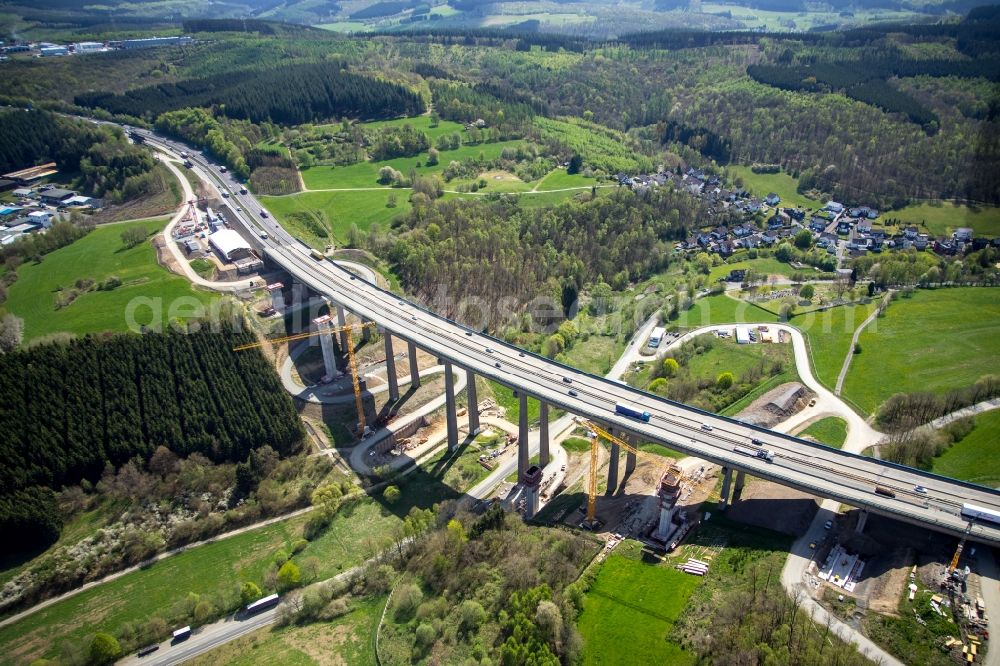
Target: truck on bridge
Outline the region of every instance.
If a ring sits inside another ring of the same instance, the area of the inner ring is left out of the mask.
[[[620,414],[641,420],[645,422],[649,422],[651,416],[649,412],[641,410],[631,406],[620,403],[616,403],[615,408],[616,413]]]
[[[753,448],[748,446],[738,445],[734,447],[734,452],[740,454],[763,459],[767,462],[772,463],[774,460],[774,452],[763,448]]]

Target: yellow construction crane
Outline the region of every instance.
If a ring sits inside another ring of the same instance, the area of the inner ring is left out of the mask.
[[[374,322],[362,322],[358,324],[353,324],[321,331],[312,331],[276,338],[271,338],[261,341],[239,345],[233,348],[233,351],[241,351],[262,346],[268,343],[277,344],[308,338],[321,333],[326,334],[347,333],[346,353],[353,385],[353,389],[358,419],[358,436],[363,436],[367,424],[361,391],[359,374],[355,355],[353,334],[355,330],[361,330],[375,326]]]
[[[587,524],[594,525],[596,518],[597,468],[599,439],[603,438],[629,452],[651,460],[662,461],[661,457],[638,450],[620,438],[613,435],[593,422],[585,420],[581,422],[596,435],[591,440],[590,466],[588,483]]]
[[[973,523],[970,521],[958,545],[947,570],[949,576],[956,570],[968,536],[972,529]]]

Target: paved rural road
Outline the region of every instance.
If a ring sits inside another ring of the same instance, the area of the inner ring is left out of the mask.
[[[858,327],[854,332],[851,343],[849,347],[836,383],[834,391],[835,395],[839,396],[842,391],[842,387],[845,380],[854,356],[854,350],[857,346],[860,335],[870,323],[876,320],[883,305],[880,303],[876,308]],[[883,304],[888,299],[892,297],[893,290],[889,290],[884,296],[882,300]]]
[[[284,603],[276,607],[256,614],[248,618],[238,619],[234,616],[229,616],[212,624],[204,625],[193,631],[189,639],[176,643],[170,640],[160,643],[157,651],[141,658],[134,654],[117,661],[118,666],[175,666],[249,633],[276,623]],[[347,570],[328,580],[337,581],[349,576],[359,570],[360,566]]]

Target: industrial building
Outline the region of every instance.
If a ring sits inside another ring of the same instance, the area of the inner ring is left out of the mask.
[[[52,45],[54,46],[46,46],[39,49],[40,54],[42,57],[59,56],[64,56],[69,55],[69,49],[65,46]]]
[[[79,54],[99,52],[105,49],[105,45],[100,42],[79,42],[74,45],[74,51]]]
[[[157,37],[123,40],[121,43],[121,48],[126,49],[147,48],[151,47],[181,45],[190,44],[194,40],[189,36],[169,36],[165,37]]]
[[[236,260],[249,258],[254,256],[250,245],[239,233],[231,229],[222,229],[209,235],[208,239],[211,245],[227,263],[235,262]]]

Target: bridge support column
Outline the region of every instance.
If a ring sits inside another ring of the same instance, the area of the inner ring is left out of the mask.
[[[519,394],[519,420],[518,443],[518,483],[522,482],[529,466],[530,460],[528,417],[528,395],[522,391]]]
[[[741,470],[738,471],[736,476],[735,483],[734,494],[740,494],[744,488],[745,482],[745,472]]]
[[[339,328],[344,328],[346,325],[346,314],[343,306],[338,305],[336,306],[337,320],[337,324]],[[348,331],[340,331],[340,345],[342,354],[346,355],[350,337]]]
[[[371,327],[367,326],[362,326],[362,339],[364,343],[370,342],[371,338]],[[362,323],[365,324],[372,323],[368,320],[362,319]]]
[[[458,433],[454,384],[453,370],[451,362],[444,362],[445,373],[446,395],[446,411],[447,433],[448,451],[451,452],[455,450],[458,444]]]
[[[472,370],[466,370],[467,378],[467,386],[466,384],[468,407],[468,424],[470,436],[474,436],[480,432],[480,425],[476,384],[476,376]]]
[[[549,422],[549,405],[545,402],[540,400],[540,422],[539,435],[540,439],[539,454],[539,466],[544,469],[550,461]]]
[[[332,334],[330,333],[331,327],[331,320],[329,316],[322,316],[313,320],[317,330],[323,358],[325,374],[323,378],[324,382],[330,381],[337,372],[336,361],[333,346]]]
[[[620,447],[617,443],[612,443],[610,449],[610,454],[606,495],[613,495],[617,489],[618,483],[618,472],[620,452]]]
[[[866,525],[869,514],[868,510],[862,510],[858,517],[858,521],[855,527],[855,533],[862,533]]]
[[[391,334],[387,329],[383,331],[386,360],[386,368],[390,402],[396,403],[399,399],[399,392]]]
[[[732,468],[723,468],[724,472],[723,485],[720,494],[720,510],[723,511],[728,507],[731,488],[732,476]]]
[[[421,384],[418,363],[416,345],[412,342],[408,342],[408,350],[410,373],[411,380],[410,385],[413,390],[419,388]]]

